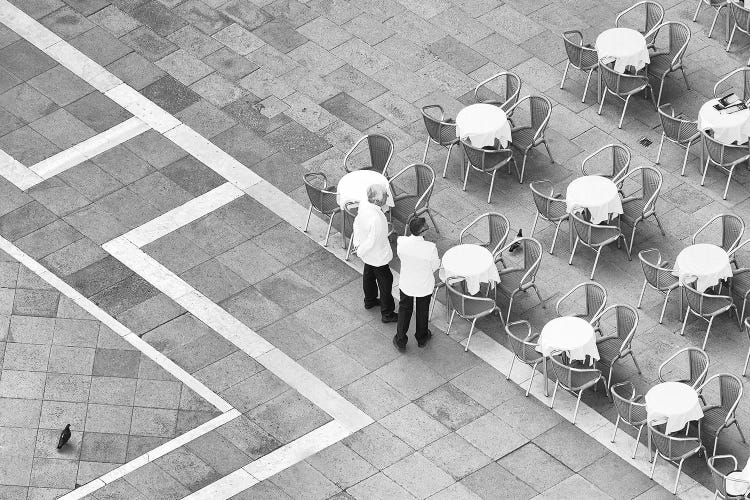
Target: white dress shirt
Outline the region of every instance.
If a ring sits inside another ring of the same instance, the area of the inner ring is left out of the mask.
[[[378,267],[388,264],[392,259],[393,255],[388,236],[388,224],[382,209],[366,200],[359,202],[358,212],[353,224],[353,243],[357,254],[364,263],[373,266]]]
[[[401,268],[399,282],[399,287],[402,292],[413,297],[424,297],[432,294],[435,284],[434,273],[440,266],[440,261],[437,249],[435,244],[424,240],[423,236],[400,236],[397,241],[397,252],[401,262]]]

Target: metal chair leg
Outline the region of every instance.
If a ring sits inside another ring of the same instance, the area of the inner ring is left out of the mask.
[[[332,226],[333,220],[333,214],[329,215],[329,221],[327,229],[326,236],[324,242],[324,247],[327,247],[328,242]]]
[[[431,140],[430,136],[428,135],[424,151],[423,156],[422,163],[426,163],[426,159],[427,157],[429,147]]]
[[[693,22],[696,22],[700,10],[702,6],[703,0],[698,0],[698,4],[693,18]]]
[[[671,289],[667,290],[661,312],[659,320],[659,323],[662,324],[663,322],[663,318],[668,301],[670,293],[671,293]]]
[[[552,255],[555,247],[556,241],[560,227],[562,221],[558,221],[555,229],[549,253]]]
[[[687,149],[686,150],[683,161],[681,172],[681,176],[684,176],[685,174],[686,165],[689,154],[690,148],[690,143],[688,143],[688,144],[685,149]]]
[[[636,308],[639,309],[641,308],[642,301],[645,291],[647,285],[647,281],[645,278],[644,281],[641,292],[640,293]]]
[[[566,78],[570,63],[569,59],[566,63],[565,68],[563,73],[562,78],[560,85],[560,89],[563,89],[565,80]]]
[[[631,96],[629,95],[625,100],[625,102],[621,116],[619,121],[618,128],[621,129],[622,127],[622,122],[623,122],[629,100]]]
[[[638,446],[640,441],[640,437],[642,433],[643,428],[642,424],[639,428],[634,447],[631,459],[635,459],[635,457],[637,453]]]
[[[444,178],[446,178],[447,170],[450,158],[450,157],[454,144],[450,144],[447,154],[444,166],[444,168],[442,176]],[[424,159],[423,162],[424,164]]]
[[[472,336],[476,321],[476,319],[475,318],[472,322],[470,329],[469,336],[468,334],[467,342],[465,348],[465,352],[469,351],[468,350],[469,345],[471,337]]]
[[[590,280],[593,280],[594,278],[595,271],[597,266],[602,247],[598,247],[600,248],[597,250],[595,259],[593,267],[590,276]]]
[[[705,348],[710,331],[714,317],[711,317],[707,328],[703,343],[701,349],[705,351]]]
[[[589,70],[584,90],[583,96],[581,102],[585,104],[585,101],[588,89],[590,83],[591,77],[595,68],[591,68],[593,69]]]
[[[615,442],[616,432],[617,434],[620,419],[621,419],[620,415],[618,413],[616,420],[612,437],[610,442],[613,443]]]
[[[312,204],[309,208],[305,226],[304,227],[303,232],[307,232],[308,227],[312,212]]]
[[[658,150],[656,159],[655,164],[660,164],[660,158],[662,151],[663,146],[665,137],[664,131],[661,135],[660,145]]]
[[[497,170],[493,170],[493,172],[491,178],[491,182],[488,195],[487,203],[490,204],[491,202],[492,193],[496,176]]]

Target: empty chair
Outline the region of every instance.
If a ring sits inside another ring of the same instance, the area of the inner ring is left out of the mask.
[[[679,287],[679,278],[672,273],[673,269],[668,261],[662,261],[660,251],[655,248],[643,250],[637,254],[641,262],[644,275],[644,283],[638,301],[637,307],[640,308],[647,285],[652,289],[657,291],[664,295],[664,300],[659,320],[660,325],[663,321],[663,318],[668,300],[671,292]],[[680,301],[680,315],[682,312],[682,293],[678,290]]]
[[[614,182],[619,184],[620,179],[628,172],[631,156],[631,152],[627,146],[620,144],[608,144],[600,148],[582,160],[581,169],[582,175],[597,175],[611,179]]]
[[[728,478],[727,476],[732,472],[739,472],[737,459],[732,455],[716,455],[707,458],[707,464],[711,472],[714,482],[715,494],[714,499],[719,497],[725,500],[740,500],[745,498],[745,494],[750,488],[750,481],[738,478]],[[723,462],[722,470],[719,470],[717,462]],[[727,489],[737,493],[728,493]],[[738,492],[743,491],[743,493]]]
[[[580,244],[594,251],[596,255],[589,279],[593,279],[600,255],[603,248],[622,239],[627,253],[627,259],[631,259],[628,246],[624,236],[619,227],[615,226],[593,224],[580,218],[576,213],[571,214],[576,237],[572,252],[569,261],[569,265],[571,265],[579,242]]]
[[[695,284],[686,284],[683,288],[687,301],[687,309],[680,334],[684,336],[684,332],[688,319],[691,314],[696,316],[708,322],[707,328],[701,349],[705,349],[708,337],[715,318],[720,315],[727,312],[734,312],[738,319],[738,323],[741,327],[738,311],[732,300],[732,297],[727,295],[713,295],[698,291],[694,288]]]
[[[623,27],[627,21],[632,21],[629,23],[642,34],[646,37],[647,45],[653,45],[655,37],[655,28],[663,22],[664,16],[664,9],[661,4],[653,1],[640,1],[619,13],[616,17],[615,22],[615,27]],[[635,23],[632,22],[636,16],[640,15],[641,7],[645,12],[645,18]]]
[[[705,351],[696,347],[687,347],[677,351],[668,358],[659,366],[658,373],[658,378],[660,382],[675,381],[687,384],[696,389],[705,381],[709,366],[709,356]],[[684,358],[686,363],[681,360]],[[686,366],[687,371],[683,370]]]
[[[705,178],[710,164],[715,165],[728,175],[727,180],[723,194],[723,199],[726,199],[729,185],[736,166],[746,162],[750,157],[750,151],[747,145],[726,145],[714,139],[708,131],[702,131],[703,145],[704,149],[707,153],[701,181],[701,186],[705,185]]]
[[[469,232],[486,221],[487,225],[487,240],[482,240],[479,244],[489,250],[491,254],[497,257],[502,255],[500,251],[505,244],[509,233],[510,227],[508,219],[500,213],[491,212],[480,215],[465,227],[459,234],[459,244],[469,243]],[[476,237],[473,233],[471,236]]]
[[[728,4],[731,15],[732,28],[726,48],[726,51],[729,51],[736,32],[738,30],[746,35],[750,36],[750,9],[745,6],[745,5],[735,1],[730,1]]]
[[[735,270],[730,281],[730,293],[736,298],[742,300],[742,307],[740,313],[740,320],[744,319],[745,315],[748,297],[750,294],[750,268],[743,268]]]
[[[334,215],[340,211],[337,199],[336,186],[328,186],[326,177],[322,172],[304,174],[303,178],[310,203],[306,223],[303,231],[307,231],[313,210],[327,217],[329,221],[325,239],[324,246],[327,246]]]
[[[714,436],[714,442],[712,455],[716,454],[719,435],[725,429],[732,425],[736,426],[743,443],[745,439],[736,417],[735,412],[743,393],[743,383],[737,376],[727,373],[720,373],[710,377],[697,389],[703,400],[707,402],[706,389],[715,380],[718,384],[718,403],[703,406],[704,417],[700,420],[701,434]]]
[[[573,67],[587,73],[587,77],[581,102],[585,102],[585,100],[592,74],[598,67],[598,57],[596,49],[589,44],[583,44],[583,36],[581,32],[577,30],[570,30],[563,33],[563,39],[566,52],[568,57],[561,81],[560,88],[563,89],[569,66]]]
[[[660,159],[665,138],[671,142],[685,149],[685,153],[682,166],[681,175],[685,176],[685,170],[690,148],[693,144],[697,144],[700,140],[701,135],[697,125],[697,120],[688,120],[680,115],[676,115],[673,106],[669,103],[659,106],[658,111],[662,127],[662,135],[656,160],[656,164],[660,164]]]
[[[556,226],[549,252],[552,256],[561,223],[569,218],[566,201],[562,197],[562,195],[555,195],[552,182],[548,180],[539,180],[530,183],[530,187],[537,210],[532,228],[531,235],[533,238],[539,217]]]
[[[677,476],[671,493],[676,494],[684,460],[693,456],[701,452],[705,452],[705,448],[698,437],[677,437],[663,433],[655,428],[649,422],[648,427],[652,443],[656,450],[651,469],[650,476],[652,479],[658,458],[661,457],[670,462],[678,466]]]
[[[344,165],[346,172],[350,172],[354,170],[374,170],[387,176],[387,168],[393,155],[394,149],[394,145],[390,138],[379,134],[370,134],[359,139],[344,156]],[[353,168],[349,160],[355,152],[360,144],[364,143],[366,141],[369,154],[369,165],[362,168]]]
[[[643,429],[647,421],[646,405],[644,401],[644,396],[636,394],[635,388],[631,382],[627,381],[610,386],[610,394],[618,414],[615,424],[611,442],[614,442],[619,425],[621,421],[633,428],[638,430],[633,451],[631,458],[635,458]]]
[[[593,324],[593,319],[603,311],[606,305],[607,295],[606,289],[601,284],[591,281],[578,284],[560,298],[556,304],[556,312],[558,316],[574,316],[579,317]],[[579,297],[582,293],[583,297]]]
[[[456,134],[456,125],[454,120],[445,118],[443,108],[438,105],[428,105],[421,108],[422,116],[428,135],[423,156],[422,163],[426,163],[428,150],[431,143],[448,148],[442,176],[445,179],[451,152],[453,147],[459,144],[459,140]],[[439,112],[439,117],[435,117],[428,111],[435,110]]]
[[[420,216],[426,213],[429,216],[435,230],[439,233],[439,231],[429,207],[430,198],[433,191],[435,179],[435,174],[432,168],[425,164],[416,164],[408,165],[389,180],[392,185],[402,176],[406,176],[408,172],[413,172],[415,177],[414,188],[412,191],[400,191],[399,194],[394,196],[394,206],[389,210],[392,218],[407,226],[410,219]]]
[[[723,77],[714,85],[713,94],[716,99],[730,93],[734,93],[741,97],[744,102],[750,99],[750,64],[734,70]],[[741,89],[734,84],[741,83],[741,88]],[[742,80],[738,83],[737,80]]]
[[[506,332],[508,336],[508,341],[514,354],[506,378],[509,379],[516,359],[526,364],[531,368],[532,372],[525,395],[528,397],[530,389],[533,383],[533,379],[536,373],[537,366],[544,360],[544,355],[537,351],[539,333],[532,334],[530,322],[523,320],[518,321],[506,324]],[[518,336],[512,332],[517,328],[523,336]]]
[[[603,377],[601,371],[595,368],[582,368],[574,367],[567,363],[563,360],[560,352],[551,354],[550,358],[556,379],[550,404],[550,408],[553,408],[557,390],[560,387],[577,397],[577,400],[572,421],[574,425],[583,390],[596,386],[599,381],[606,382]]]
[[[535,283],[536,275],[539,269],[542,257],[542,245],[536,240],[529,237],[523,237],[516,239],[498,252],[496,259],[513,244],[519,244],[520,248],[523,252],[523,258],[522,265],[518,266],[512,266],[498,270],[501,282],[496,286],[496,293],[498,289],[509,297],[509,301],[506,322],[510,320],[510,315],[515,295],[533,288],[542,305],[543,301]]]
[[[683,65],[683,58],[691,36],[690,29],[683,23],[671,21],[660,24],[653,32],[654,41],[657,37],[659,32],[664,30],[668,30],[668,44],[667,48],[658,50],[650,54],[650,62],[647,67],[648,75],[660,80],[658,96],[656,102],[659,106],[665,78],[670,73],[680,70],[687,88],[690,89]]]
[[[727,7],[728,1],[726,0],[698,0],[698,2],[694,16],[692,20],[695,22],[703,5],[709,6],[715,10],[715,14],[708,33],[708,37],[710,38],[721,10]],[[727,13],[726,31],[725,35],[728,39],[729,33],[729,13]]]
[[[600,313],[593,319],[593,323],[600,324],[613,324],[615,332],[611,334],[606,334],[602,337],[597,339],[596,343],[600,356],[598,363],[609,367],[606,383],[609,388],[611,384],[612,374],[615,363],[629,355],[639,373],[642,373],[632,350],[632,341],[638,325],[638,313],[632,306],[620,304],[609,306]],[[614,323],[607,323],[609,318],[614,318]]]
[[[640,193],[623,197],[622,202],[623,213],[620,216],[620,221],[624,222],[632,227],[632,231],[630,241],[628,246],[629,254],[632,250],[637,227],[639,223],[653,217],[657,224],[663,236],[666,236],[656,213],[656,206],[662,185],[662,174],[658,169],[648,166],[644,166],[631,171],[621,179],[621,183],[625,183],[627,179],[635,179],[640,177]]]
[[[491,202],[492,192],[497,171],[507,165],[509,168],[511,161],[517,168],[511,149],[491,149],[477,148],[473,146],[466,140],[460,140],[467,158],[467,166],[464,179],[463,188],[465,192],[470,170],[474,169],[491,177],[491,181],[487,200],[487,204]]]
[[[484,80],[477,85],[474,91],[475,99],[477,103],[485,103],[500,106],[507,114],[517,102],[520,94],[521,82],[520,78],[515,74],[511,72],[500,72]],[[490,83],[492,83],[492,89],[488,88]]]
[[[455,314],[464,319],[472,323],[464,351],[468,351],[469,344],[477,319],[485,317],[497,312],[500,317],[502,323],[505,324],[502,313],[500,309],[493,298],[474,296],[464,292],[463,287],[465,280],[463,277],[447,277],[445,283],[451,313],[446,334],[449,334]]]
[[[706,239],[712,239],[713,233],[713,227],[718,221],[720,224],[720,241],[706,241],[721,247],[730,255],[730,261],[737,265],[735,252],[743,235],[745,226],[743,221],[739,216],[732,214],[718,214],[712,218],[697,230],[692,237],[692,244],[703,242]]]
[[[545,132],[551,116],[552,105],[549,99],[544,96],[526,96],[520,100],[511,108],[510,113],[517,109],[524,101],[528,101],[530,110],[530,121],[529,125],[519,126],[513,127],[511,131],[512,135],[511,146],[523,153],[523,157],[522,164],[519,176],[519,182],[523,184],[523,181],[528,153],[534,148],[544,143],[544,145],[551,162],[554,162],[545,137]]]
[[[612,68],[600,61],[599,66],[599,70],[604,84],[604,88],[601,99],[598,114],[600,115],[608,93],[618,98],[624,102],[623,110],[618,124],[618,128],[622,128],[622,124],[627,107],[631,97],[639,92],[648,90],[656,108],[656,104],[653,94],[653,90],[647,76],[641,74],[631,75],[633,74],[618,73]]]

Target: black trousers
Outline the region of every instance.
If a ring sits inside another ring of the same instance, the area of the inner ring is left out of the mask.
[[[378,267],[365,264],[363,274],[363,280],[364,302],[366,306],[376,303],[378,299],[378,291],[380,296],[381,316],[387,316],[395,312],[395,303],[392,294],[393,276],[388,264]]]
[[[397,329],[396,338],[396,342],[400,347],[404,347],[407,343],[408,339],[407,335],[414,306],[416,300],[416,328],[415,337],[418,343],[426,339],[428,332],[429,307],[431,300],[431,295],[420,297],[412,297],[400,290],[400,296]]]

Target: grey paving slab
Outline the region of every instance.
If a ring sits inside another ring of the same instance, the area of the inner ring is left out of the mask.
[[[170,76],[166,76],[147,86],[143,90],[143,94],[157,104],[169,112],[174,113],[178,112],[199,100],[199,96],[189,88]]]

